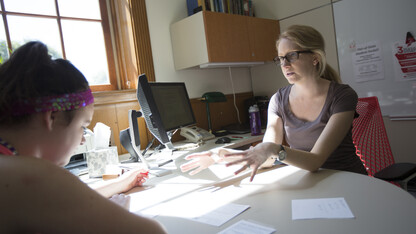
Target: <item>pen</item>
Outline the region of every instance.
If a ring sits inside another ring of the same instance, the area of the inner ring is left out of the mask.
[[[238,136],[231,136],[231,138],[242,139],[244,137]]]
[[[147,172],[142,172],[139,174],[143,175],[148,176],[149,172],[150,171],[145,171]]]

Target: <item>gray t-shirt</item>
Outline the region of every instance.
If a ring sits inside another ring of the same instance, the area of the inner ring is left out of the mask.
[[[278,90],[272,97],[269,104],[269,114],[276,114],[283,120],[284,130],[284,135],[285,139],[291,148],[297,149],[310,152],[326,125],[332,115],[341,112],[356,110],[356,106],[358,101],[358,97],[355,91],[348,85],[331,82],[329,88],[325,103],[318,117],[313,122],[306,122],[297,118],[290,110],[289,101],[289,96],[292,85],[287,86]],[[322,166],[324,168],[355,172],[363,174],[367,173],[361,161],[355,152],[355,147],[352,140],[352,126],[341,143]]]

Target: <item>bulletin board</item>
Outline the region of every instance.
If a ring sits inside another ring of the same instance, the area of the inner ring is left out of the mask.
[[[342,81],[354,88],[360,97],[378,96],[383,115],[395,118],[416,118],[416,43],[414,39],[416,35],[416,0],[342,0],[333,4],[335,31],[337,43],[339,66]]]

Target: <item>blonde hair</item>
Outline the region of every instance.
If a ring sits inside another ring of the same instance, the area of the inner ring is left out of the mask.
[[[293,25],[288,28],[284,32],[280,34],[279,38],[276,42],[276,48],[278,51],[278,46],[281,40],[284,39],[290,40],[303,50],[308,50],[313,52],[317,56],[318,62],[317,66],[316,66],[319,76],[325,79],[338,83],[342,83],[341,79],[335,70],[328,64],[327,64],[325,52],[325,44],[324,39],[320,33],[315,29],[309,26],[303,25]]]

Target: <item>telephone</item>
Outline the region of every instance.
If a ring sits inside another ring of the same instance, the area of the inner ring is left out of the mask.
[[[203,129],[195,126],[191,126],[193,127],[185,127],[181,128],[180,135],[184,137],[188,140],[192,142],[196,143],[200,141],[204,141],[215,138],[215,136],[206,130]]]

